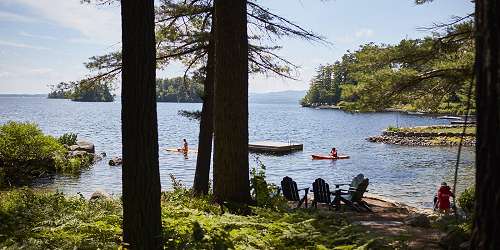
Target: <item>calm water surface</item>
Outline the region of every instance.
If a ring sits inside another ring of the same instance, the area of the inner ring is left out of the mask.
[[[318,110],[307,108],[302,108],[297,104],[262,104],[250,103],[250,141],[271,140],[304,143],[304,151],[282,156],[259,155],[260,160],[267,166],[268,181],[278,184],[286,174],[296,180],[300,187],[310,186],[314,179],[321,177],[331,183],[348,183],[353,176],[362,173],[370,179],[369,192],[412,205],[420,207],[430,207],[435,190],[442,181],[452,182],[454,167],[456,160],[457,148],[443,147],[412,147],[371,143],[366,141],[367,137],[380,134],[380,131],[388,126],[411,126],[449,123],[448,121],[434,118],[391,113],[354,114],[336,110]],[[0,97],[0,125],[10,120],[36,122],[45,133],[58,136],[68,132],[75,132],[79,136],[95,143],[97,152],[106,152],[107,157],[92,168],[84,172],[78,177],[56,176],[49,180],[45,180],[35,186],[55,189],[70,194],[81,193],[86,196],[97,190],[101,190],[114,194],[121,194],[121,168],[106,165],[110,158],[121,154],[120,110],[120,102],[108,103],[81,103],[37,97]],[[199,124],[177,115],[178,110],[201,110],[201,104],[158,103],[159,148],[180,147],[182,138],[186,138],[192,147],[197,147]],[[187,160],[180,154],[160,150],[160,169],[162,189],[166,190],[171,186],[169,174],[173,174],[187,185],[191,185],[195,171],[196,157],[195,153]],[[458,185],[459,191],[474,182],[474,153],[472,148],[465,148],[462,158]],[[312,161],[310,155],[314,153],[328,153],[333,145],[342,154],[350,155],[351,159],[335,161]]]

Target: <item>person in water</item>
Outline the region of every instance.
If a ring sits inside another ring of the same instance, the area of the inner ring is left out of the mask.
[[[436,206],[440,213],[449,213],[451,206],[449,198],[454,196],[454,195],[451,191],[451,189],[447,184],[446,182],[443,182],[440,187],[437,194],[437,202]]]
[[[330,155],[331,156],[335,158],[339,157],[338,156],[338,155],[337,151],[335,147],[334,146],[331,150]]]
[[[189,149],[188,144],[186,139],[183,139],[183,147],[180,149],[178,150],[184,153],[188,153]]]

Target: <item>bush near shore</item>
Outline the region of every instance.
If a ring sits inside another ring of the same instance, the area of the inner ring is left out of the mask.
[[[0,126],[0,187],[23,185],[27,184],[32,180],[50,173],[63,173],[74,174],[83,168],[90,166],[93,161],[93,155],[89,154],[82,154],[75,156],[70,155],[68,148],[70,146],[63,143],[76,142],[76,135],[72,134],[67,134],[58,139],[52,136],[44,134],[35,123],[22,123],[10,121],[5,124]]]

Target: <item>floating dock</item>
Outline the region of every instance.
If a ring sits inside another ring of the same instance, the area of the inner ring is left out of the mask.
[[[303,144],[289,143],[285,142],[263,141],[258,141],[256,142],[250,142],[249,145],[249,151],[252,152],[261,153],[282,154],[290,153],[295,151],[299,151],[303,150]]]

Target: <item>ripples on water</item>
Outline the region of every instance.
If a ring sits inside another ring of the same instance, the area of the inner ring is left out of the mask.
[[[369,192],[420,207],[430,207],[433,195],[442,181],[452,182],[457,148],[437,147],[412,147],[371,143],[364,138],[375,135],[388,126],[411,126],[449,123],[448,121],[429,117],[407,115],[396,113],[378,113],[356,114],[335,110],[318,110],[307,108],[302,108],[297,104],[258,104],[250,103],[250,141],[264,140],[289,141],[304,144],[304,151],[282,156],[258,155],[259,159],[267,166],[267,176],[269,181],[278,184],[285,175],[292,177],[300,187],[309,186],[315,179],[320,177],[331,183],[349,183],[353,176],[362,173],[370,179]],[[37,97],[0,97],[0,125],[9,120],[37,122],[45,133],[58,136],[68,132],[78,133],[79,138],[85,138],[95,143],[97,152],[106,152],[107,157],[92,168],[84,172],[78,177],[56,176],[52,180],[43,182],[39,186],[56,189],[69,194],[81,193],[87,196],[96,190],[102,190],[114,194],[121,194],[121,168],[107,166],[109,158],[121,155],[120,102],[108,103],[81,103]],[[160,170],[162,189],[167,189],[171,186],[169,174],[173,174],[187,185],[191,185],[195,170],[196,158],[194,154],[187,160],[181,154],[164,152],[161,148],[181,146],[183,137],[187,139],[191,147],[197,147],[199,124],[177,115],[178,110],[201,110],[201,104],[158,103],[158,120],[160,155]],[[474,153],[472,148],[464,148],[459,175],[458,190],[462,189],[474,182]],[[350,155],[351,159],[335,161],[312,161],[310,155],[314,153],[328,153],[332,147],[336,147],[340,153]]]

